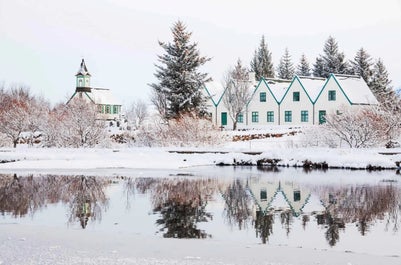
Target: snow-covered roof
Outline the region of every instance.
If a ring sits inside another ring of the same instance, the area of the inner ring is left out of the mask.
[[[272,79],[266,79],[266,82],[271,91],[275,97],[277,101],[277,102],[281,102],[282,99],[291,83],[291,80]]]
[[[224,88],[222,84],[219,82],[215,81],[212,81],[205,83],[205,89],[206,89],[214,104],[217,105],[222,96],[224,92]]]
[[[341,87],[345,94],[352,104],[379,104],[376,98],[364,80],[360,77],[354,76],[336,75],[332,75]]]
[[[76,75],[76,76],[80,75],[84,75],[84,76],[86,75],[91,76],[87,69],[84,59],[82,59],[79,70],[78,71]]]
[[[110,90],[111,89],[99,88],[93,88],[90,90],[92,91],[87,93],[95,103],[95,104],[114,105],[121,105],[121,104],[113,95]]]
[[[306,77],[300,76],[302,77],[298,77],[301,83],[313,102],[315,102],[319,94],[323,88],[324,84],[326,83],[326,79],[320,78],[310,77]]]

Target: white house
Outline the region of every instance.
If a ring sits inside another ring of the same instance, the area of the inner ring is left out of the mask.
[[[362,105],[376,105],[378,102],[368,86],[361,77],[346,75],[337,75],[331,74],[327,79],[310,77],[301,77],[295,76],[292,80],[270,79],[261,79],[254,90],[251,99],[248,103],[244,112],[238,119],[238,124],[249,128],[250,127],[254,128],[259,126],[274,125],[281,125],[296,126],[320,124],[325,122],[325,117],[328,113],[337,112],[342,108],[347,107],[355,108]],[[215,124],[227,128],[232,128],[232,122],[227,118],[229,114],[223,100],[225,90],[221,85],[208,83],[204,85],[213,107],[208,109],[212,112],[212,119]]]
[[[117,120],[121,119],[121,110],[122,106],[120,102],[114,97],[110,89],[102,88],[92,88],[90,85],[90,81],[91,75],[87,69],[84,59],[82,59],[79,70],[76,75],[76,88],[75,92],[68,101],[67,104],[75,98],[81,98],[87,100],[87,101],[96,105],[98,110],[98,119],[103,120]]]

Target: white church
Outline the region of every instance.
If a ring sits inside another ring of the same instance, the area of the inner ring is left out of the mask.
[[[321,78],[296,76],[291,80],[273,79],[263,78],[257,82],[256,80],[249,80],[249,89],[252,95],[251,99],[247,104],[244,112],[240,114],[237,120],[238,124],[238,128],[256,128],[261,126],[274,125],[281,125],[296,126],[320,124],[324,123],[326,114],[338,112],[345,107],[356,108],[367,105],[378,105],[377,100],[364,80],[358,76],[332,74],[327,78]],[[214,124],[225,129],[232,129],[233,123],[227,108],[224,104],[223,98],[225,94],[225,90],[220,83],[214,82],[209,82],[205,84],[205,90],[209,100],[208,108]]]
[[[76,87],[75,92],[68,101],[67,104],[72,100],[77,97],[85,100],[96,105],[98,110],[98,119],[107,121],[116,120],[121,120],[121,115],[122,105],[119,100],[114,97],[110,89],[102,88],[95,88],[91,87],[90,81],[91,75],[88,70],[85,63],[84,59],[82,59],[79,69],[76,75]]]

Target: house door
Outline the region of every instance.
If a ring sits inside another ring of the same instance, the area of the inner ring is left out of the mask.
[[[227,124],[227,112],[222,112],[221,115],[221,122],[222,126],[228,125]]]
[[[322,124],[326,122],[326,111],[324,110],[320,110],[319,113],[319,124]]]

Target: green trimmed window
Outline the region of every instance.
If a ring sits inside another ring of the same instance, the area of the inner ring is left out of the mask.
[[[257,112],[252,112],[252,122],[254,123],[258,123],[259,121],[259,113]]]
[[[105,113],[108,114],[112,113],[111,112],[111,108],[110,105],[106,105],[106,109]]]
[[[260,200],[262,201],[266,201],[267,199],[267,190],[265,189],[261,189],[260,192]]]
[[[241,113],[239,113],[237,117],[237,122],[239,123],[243,123],[243,114]]]
[[[331,101],[336,101],[336,91],[334,90],[329,90],[328,93],[328,100]]]
[[[293,92],[293,101],[300,101],[300,92]]]
[[[292,111],[286,111],[284,112],[285,116],[284,114],[285,118],[285,122],[292,122]]]
[[[302,112],[301,110],[301,122],[308,122],[308,112],[307,110],[303,110]]]
[[[119,111],[119,106],[115,105],[113,107],[113,114],[118,114],[119,113],[118,109]]]
[[[260,92],[260,102],[266,102],[266,92]]]
[[[274,112],[272,111],[268,111],[267,114],[267,122],[274,122]]]

